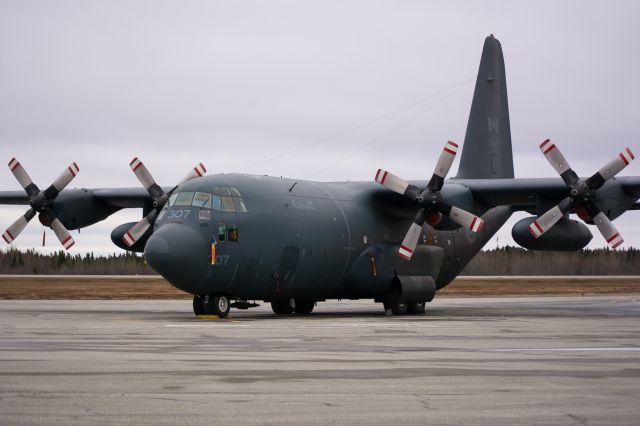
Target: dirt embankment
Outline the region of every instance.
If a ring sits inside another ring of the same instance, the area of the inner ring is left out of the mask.
[[[446,287],[438,292],[438,297],[457,296],[463,297],[482,296],[524,296],[547,295],[593,295],[616,294],[640,294],[640,276],[607,276],[597,277],[565,276],[543,277],[532,276],[528,277],[511,277],[507,276],[497,277],[470,277],[460,276]]]
[[[170,285],[167,281],[160,277],[148,276],[117,277],[101,276],[90,277],[86,276],[48,276],[44,277],[30,276],[18,277],[14,276],[8,277],[0,276],[0,299],[189,299],[190,295]]]
[[[0,299],[188,299],[192,296],[174,288],[161,277],[149,276],[0,276]],[[438,297],[509,296],[558,295],[632,294],[640,294],[640,276],[632,277],[468,277],[462,276],[438,293]]]

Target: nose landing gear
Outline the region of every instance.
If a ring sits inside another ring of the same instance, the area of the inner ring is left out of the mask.
[[[224,318],[228,315],[230,308],[230,302],[228,296],[221,294],[214,294],[212,295],[206,295],[202,296],[198,295],[194,295],[193,304],[193,308],[195,316],[206,315],[215,315],[220,318]]]

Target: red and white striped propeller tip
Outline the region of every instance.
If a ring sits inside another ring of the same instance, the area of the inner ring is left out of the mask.
[[[194,166],[194,170],[199,177],[203,176],[206,172],[206,170],[205,166],[201,163],[199,163],[195,168]]]
[[[621,152],[619,156],[623,162],[627,165],[633,160],[635,159],[635,157],[631,150],[628,148],[626,148],[625,151]]]
[[[455,156],[457,153],[459,147],[458,144],[452,141],[448,141],[445,146],[443,150],[444,151]]]
[[[131,169],[134,171],[135,171],[140,167],[142,166],[142,161],[137,158],[139,157],[135,157],[131,160],[130,165]]]

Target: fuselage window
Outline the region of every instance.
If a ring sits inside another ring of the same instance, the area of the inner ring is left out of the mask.
[[[193,199],[192,205],[198,207],[207,208],[211,208],[211,194],[200,192],[196,192]]]
[[[174,205],[181,206],[190,206],[192,203],[194,196],[194,192],[180,192],[175,200]]]
[[[234,212],[235,210],[233,199],[229,196],[222,196],[222,210],[229,212]]]
[[[225,223],[219,223],[218,226],[218,240],[221,241],[225,241],[226,237],[226,227]]]
[[[227,235],[228,233],[228,240],[233,242],[237,242],[238,240],[238,229],[236,225],[234,224],[230,224],[229,223]]]

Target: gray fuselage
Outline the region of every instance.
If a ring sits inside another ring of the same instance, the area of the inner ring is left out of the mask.
[[[145,256],[150,265],[176,287],[193,294],[223,293],[236,298],[268,301],[296,298],[319,300],[334,298],[380,298],[388,291],[394,276],[430,276],[435,280],[437,288],[442,288],[456,276],[512,213],[509,208],[494,208],[485,213],[481,206],[474,206],[471,194],[465,186],[447,183],[443,194],[458,205],[485,214],[486,227],[477,235],[465,229],[436,230],[426,224],[415,258],[408,262],[396,256],[397,249],[418,208],[417,204],[372,182],[323,183],[252,175],[223,174],[203,177],[189,182],[177,189],[172,200],[162,212],[146,245]]]

